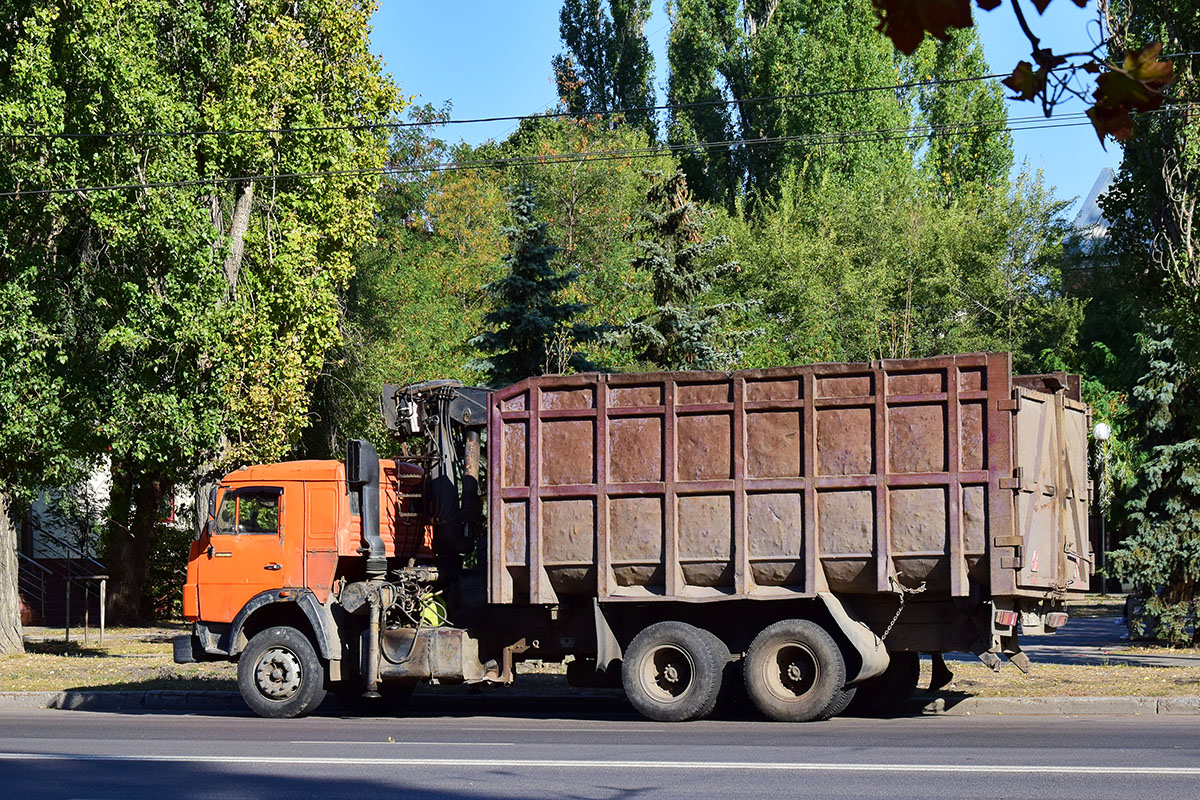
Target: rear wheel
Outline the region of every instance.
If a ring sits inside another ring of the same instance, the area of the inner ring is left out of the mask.
[[[633,706],[645,716],[656,721],[673,722],[695,720],[708,716],[715,708],[722,681],[723,672],[730,658],[727,647],[714,634],[685,623],[668,621],[651,625],[635,636],[626,651],[622,667],[622,682],[627,696]]]
[[[856,694],[849,706],[850,713],[861,716],[886,716],[912,697],[919,679],[920,667],[919,652],[896,652],[890,654],[890,663],[885,672],[858,684]]]
[[[852,686],[842,688],[835,692],[834,696],[830,703],[821,713],[817,718],[819,720],[825,720],[839,715],[847,709],[856,695],[857,691],[856,687]]]
[[[288,718],[306,715],[319,706],[326,694],[324,687],[324,669],[316,652],[308,638],[298,630],[285,626],[277,626],[261,631],[252,638],[238,659],[238,687],[247,705],[259,716],[271,718]]]
[[[833,638],[818,625],[808,620],[790,619],[772,624],[757,635],[747,651],[744,670],[747,691],[755,705],[764,715],[773,720],[798,722],[825,719],[837,712],[845,682],[845,667],[842,655]]]

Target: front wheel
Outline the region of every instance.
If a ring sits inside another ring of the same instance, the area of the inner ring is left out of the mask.
[[[722,641],[712,633],[682,622],[666,621],[651,625],[635,636],[627,650],[622,665],[622,682],[629,701],[643,715],[653,720],[665,722],[691,721],[708,716],[714,710],[721,687],[723,673],[730,658],[728,650]]]
[[[324,686],[324,668],[309,639],[296,629],[285,626],[276,626],[265,630],[255,635],[240,656],[238,663],[238,684],[240,692],[250,709],[260,716],[270,718],[292,718],[311,713],[323,700],[326,693]]]
[[[755,705],[764,715],[773,720],[799,722],[826,719],[842,710],[841,705],[853,698],[845,696],[845,663],[837,644],[823,628],[809,620],[789,619],[772,624],[759,633],[748,648],[745,660],[744,673],[747,691]]]

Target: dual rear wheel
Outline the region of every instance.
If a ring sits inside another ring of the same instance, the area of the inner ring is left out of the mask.
[[[726,664],[730,661],[730,654],[724,643],[712,633],[689,624],[675,621],[666,621],[651,625],[635,636],[626,651],[622,666],[622,681],[627,697],[636,710],[653,721],[676,722],[701,719],[711,714],[716,705]]]
[[[845,662],[835,641],[821,626],[806,620],[788,619],[769,625],[753,639],[743,663],[745,689],[754,705],[768,718],[778,721],[806,721],[827,719],[844,710],[854,696],[854,688],[845,688]],[[669,621],[651,625],[636,635],[626,650],[622,668],[622,682],[631,704],[646,717],[659,721],[689,721],[706,717],[715,709],[721,691],[722,679],[731,658],[727,646],[713,633],[686,623]]]

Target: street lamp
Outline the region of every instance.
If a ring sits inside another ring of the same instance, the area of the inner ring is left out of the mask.
[[[1105,511],[1103,502],[1101,500],[1099,511],[1100,534],[1099,539],[1099,564],[1101,576],[1101,596],[1107,596],[1106,553],[1106,538]],[[1093,429],[1093,438],[1104,448],[1111,435],[1111,428],[1106,422],[1098,422]],[[1100,477],[1101,487],[1103,487],[1104,473],[1107,463],[1107,455],[1105,451],[1100,460]]]

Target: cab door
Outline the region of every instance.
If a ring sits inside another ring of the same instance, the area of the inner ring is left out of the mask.
[[[285,525],[284,504],[286,499],[283,487],[261,486],[225,487],[219,501],[216,517],[208,527],[208,533],[199,541],[198,576],[198,600],[200,619],[209,622],[230,622],[250,599],[261,592],[283,587]]]

